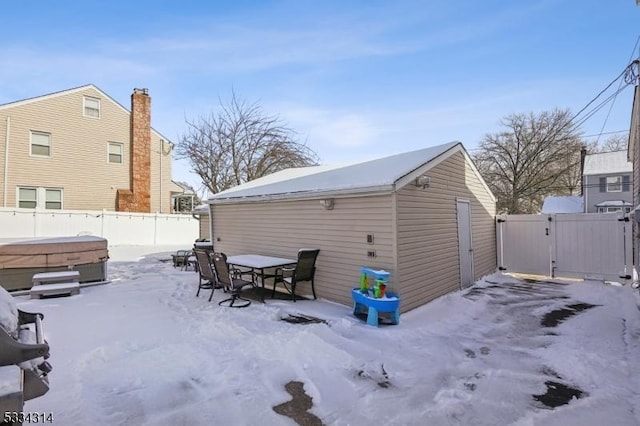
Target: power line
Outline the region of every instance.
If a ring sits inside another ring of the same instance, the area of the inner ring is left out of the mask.
[[[600,131],[600,136],[599,134],[596,140],[596,144],[599,143],[600,137],[607,123],[615,103],[616,97],[614,97],[613,101],[610,106],[609,110],[606,116]],[[635,51],[639,44],[640,40],[640,35],[639,35],[632,50],[631,54],[628,60],[628,62],[632,62],[633,58],[635,54]],[[620,84],[619,84],[617,93],[619,93],[622,87],[623,81],[624,80],[620,80]]]

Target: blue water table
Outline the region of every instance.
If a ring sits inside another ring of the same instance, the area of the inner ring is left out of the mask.
[[[398,295],[386,290],[388,286],[389,272],[382,270],[377,270],[362,266],[361,271],[360,288],[352,288],[352,296],[354,303],[354,315],[367,313],[367,324],[374,326],[378,326],[380,313],[389,314],[390,319],[392,324],[399,324],[399,311],[400,299]]]

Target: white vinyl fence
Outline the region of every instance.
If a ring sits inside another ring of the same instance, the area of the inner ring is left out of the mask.
[[[496,224],[499,268],[505,271],[560,277],[584,278],[615,281],[625,283],[632,278],[633,263],[632,252],[632,226],[630,221],[621,214],[615,213],[581,213],[577,214],[509,215],[499,217]]]
[[[191,246],[199,234],[199,222],[189,215],[129,213],[106,211],[42,210],[7,208],[0,208],[0,238],[45,237],[71,236],[78,235],[90,235],[102,237],[108,240],[109,245],[180,245]]]

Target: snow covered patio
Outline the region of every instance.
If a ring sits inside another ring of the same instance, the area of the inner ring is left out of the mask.
[[[173,249],[143,257],[144,248],[110,247],[109,285],[83,288],[81,294],[71,297],[31,300],[26,297],[17,297],[19,309],[44,313],[45,335],[51,346],[51,389],[47,395],[26,403],[25,412],[52,412],[55,425],[109,424],[116,425],[211,425],[296,424],[293,420],[276,413],[273,408],[292,399],[284,385],[300,381],[313,402],[309,414],[327,425],[588,425],[636,425],[640,423],[640,379],[637,373],[640,362],[640,299],[637,290],[593,282],[568,284],[532,283],[495,273],[465,291],[453,293],[402,315],[400,325],[375,328],[352,316],[350,307],[322,301],[298,301],[268,300],[240,310],[217,306],[224,294],[216,289],[213,302],[207,302],[208,292],[195,298],[198,278],[194,271],[182,271],[158,259],[169,259]],[[544,404],[548,388],[565,386],[581,396],[553,409]],[[327,323],[293,324],[280,320],[291,314],[303,314],[323,319]]]

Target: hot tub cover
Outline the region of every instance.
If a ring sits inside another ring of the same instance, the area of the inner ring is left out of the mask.
[[[37,267],[52,267],[87,264],[103,262],[108,259],[108,244],[106,239],[93,236],[71,236],[69,237],[52,237],[0,239],[0,269],[26,268]]]

